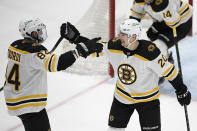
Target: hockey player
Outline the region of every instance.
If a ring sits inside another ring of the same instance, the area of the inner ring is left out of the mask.
[[[186,86],[183,82],[179,73],[176,67],[171,63],[167,59],[156,45],[150,41],[144,40],[139,39],[141,32],[141,25],[137,20],[133,19],[128,19],[123,22],[120,26],[120,31],[117,38],[114,38],[104,45],[103,51],[104,55],[108,56],[109,60],[113,67],[117,80],[115,89],[114,98],[111,108],[108,124],[109,126],[108,131],[125,131],[130,118],[134,111],[137,110],[142,131],[161,131],[160,111],[160,107],[159,96],[160,96],[158,83],[159,76],[164,76],[172,85],[175,88],[178,101],[181,105],[189,105],[191,100],[191,95]]]
[[[72,65],[79,56],[86,57],[90,54],[102,49],[102,45],[98,47],[96,43],[100,38],[97,38],[90,40],[77,44],[76,49],[64,53],[60,55],[54,54],[49,53],[45,47],[41,44],[47,39],[47,34],[46,27],[40,19],[36,18],[20,20],[19,26],[19,30],[24,39],[16,40],[9,46],[8,51],[8,62],[6,72],[6,82],[4,88],[4,94],[7,107],[9,115],[17,116],[21,119],[25,129],[25,131],[51,131],[47,113],[45,107],[47,104],[47,72],[54,72],[64,70],[68,67]],[[72,25],[64,23],[61,27],[61,36],[71,39],[75,39],[75,35],[72,34]],[[79,35],[79,32],[75,33]]]
[[[130,18],[133,19],[133,18],[138,20],[139,21],[144,17],[146,13],[153,19],[153,23],[150,27],[147,32],[148,37],[151,41],[156,43],[160,49],[164,51],[164,54],[167,58],[170,55],[169,61],[173,62],[172,55],[171,53],[167,53],[167,49],[171,48],[174,45],[179,41],[183,39],[189,32],[191,28],[192,22],[192,7],[187,2],[180,0],[134,0],[133,6],[131,8],[131,13]]]

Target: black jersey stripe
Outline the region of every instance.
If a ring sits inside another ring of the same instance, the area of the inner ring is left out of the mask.
[[[149,95],[145,96],[133,97],[128,93],[116,85],[117,89],[122,93],[127,96],[133,99],[138,100],[147,99],[152,97],[158,94],[159,92],[159,90]]]
[[[180,14],[181,16],[189,10],[189,6]]]
[[[42,98],[38,99],[31,99],[18,102],[12,103],[8,103],[7,101],[6,105],[9,106],[15,106],[28,103],[35,102],[42,102],[47,101],[47,98]]]
[[[50,59],[48,66],[48,70],[51,72],[52,72],[51,68],[52,60],[54,56],[54,54],[53,54]]]
[[[173,67],[169,73],[165,76],[163,77],[167,77],[166,78],[170,76],[174,70],[175,68],[175,66],[173,66]]]

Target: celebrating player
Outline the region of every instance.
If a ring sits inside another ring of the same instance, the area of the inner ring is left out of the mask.
[[[160,96],[158,83],[159,79],[159,75],[165,77],[172,85],[175,88],[178,101],[181,105],[189,105],[191,100],[191,95],[186,86],[183,82],[179,73],[177,69],[173,64],[168,61],[166,57],[155,44],[150,41],[144,40],[139,39],[141,32],[141,25],[137,20],[133,19],[128,19],[120,24],[120,31],[117,37],[112,39],[106,44],[104,46],[102,53],[107,56],[108,56],[109,60],[112,65],[117,79],[114,96],[109,117],[108,125],[109,125],[108,131],[124,131],[134,110],[138,111],[141,128],[142,131],[148,131],[146,130],[157,131],[161,131],[160,110],[160,105],[159,96]],[[79,38],[77,42],[82,41]]]
[[[84,39],[83,43],[78,43],[75,50],[71,50],[60,55],[49,53],[45,47],[41,44],[47,39],[47,32],[46,27],[40,19],[36,18],[29,18],[20,21],[19,26],[19,30],[24,39],[16,40],[9,46],[8,51],[8,62],[6,72],[6,81],[4,87],[4,94],[9,114],[14,116],[18,116],[22,120],[25,130],[26,131],[50,131],[50,125],[45,107],[47,103],[47,72],[54,72],[64,70],[68,67],[72,65],[79,56],[86,58],[88,55],[97,51],[102,50],[102,45],[96,44],[96,42],[101,38],[95,38],[91,40]],[[64,23],[61,27],[61,36],[68,38],[72,40],[76,39],[76,36],[80,35],[79,32],[74,31],[76,35],[73,35],[70,29],[73,26],[69,23]]]

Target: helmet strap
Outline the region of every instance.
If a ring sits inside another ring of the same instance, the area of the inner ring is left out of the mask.
[[[126,48],[128,48],[129,49],[131,45],[137,41],[137,37],[134,41],[130,42],[131,35],[128,35],[128,43],[129,43]]]

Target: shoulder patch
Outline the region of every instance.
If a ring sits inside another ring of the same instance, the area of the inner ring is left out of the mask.
[[[168,6],[169,2],[169,0],[155,0],[150,4],[153,10],[153,11],[158,12],[162,11],[163,10]]]
[[[137,47],[136,54],[150,61],[153,60],[158,57],[161,52],[154,43],[150,42],[152,41],[143,40],[139,40],[140,44],[139,43],[139,47],[138,49]]]
[[[154,44],[150,44],[148,47],[148,51],[151,52],[153,52],[155,50],[156,46]]]

